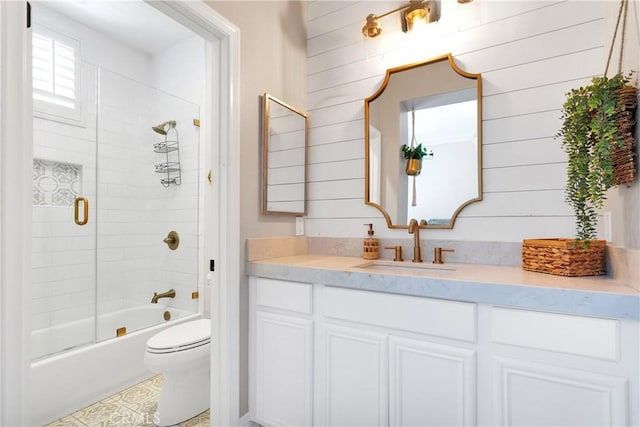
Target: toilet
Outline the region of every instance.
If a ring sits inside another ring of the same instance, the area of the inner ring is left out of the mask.
[[[184,421],[201,413],[209,408],[210,385],[210,319],[200,319],[179,324],[164,330],[151,337],[147,342],[144,360],[147,368],[154,372],[163,374],[164,378],[161,395],[153,421],[158,426],[170,426]]]

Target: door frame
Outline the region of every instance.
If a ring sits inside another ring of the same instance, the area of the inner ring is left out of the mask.
[[[212,273],[209,287],[212,334],[211,352],[211,426],[231,426],[239,424],[239,285],[240,262],[239,199],[239,29],[202,1],[149,1],[150,5],[187,27],[207,40],[207,95],[201,135],[210,141],[211,150],[206,154],[205,169],[212,169],[212,184],[204,188],[205,212],[209,212],[204,231],[204,259],[216,259],[217,270]],[[31,257],[32,115],[29,29],[25,26],[26,2],[0,2],[0,293],[0,425],[29,425],[29,379],[30,363],[29,350],[31,301]]]
[[[25,59],[31,52],[29,32],[26,28],[27,2],[0,2],[0,425],[28,425],[29,373],[30,368],[29,345],[31,309],[31,207],[33,147],[32,142],[32,97],[30,91],[31,72]]]

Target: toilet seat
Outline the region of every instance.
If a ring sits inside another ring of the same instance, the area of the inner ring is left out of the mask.
[[[146,346],[146,351],[150,353],[159,354],[172,353],[179,352],[203,346],[210,343],[210,319],[201,319],[195,321],[183,323],[169,328],[155,335],[148,340]]]

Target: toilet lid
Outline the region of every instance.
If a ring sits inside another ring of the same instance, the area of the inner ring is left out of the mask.
[[[177,351],[184,350],[206,344],[210,342],[210,319],[201,319],[187,322],[176,325],[156,334],[147,341],[147,349],[152,352],[158,352]]]

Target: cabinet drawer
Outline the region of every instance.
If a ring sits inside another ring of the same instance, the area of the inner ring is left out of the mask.
[[[618,320],[596,318],[496,307],[492,307],[491,314],[491,326],[493,342],[584,356],[614,361],[619,360],[619,324]]]
[[[346,320],[430,335],[472,342],[476,341],[476,304],[426,298],[329,287],[324,287],[323,309],[326,317]]]
[[[286,281],[262,278],[256,278],[256,303],[260,306],[270,307],[308,314],[312,314],[312,285],[307,283],[292,282]]]

